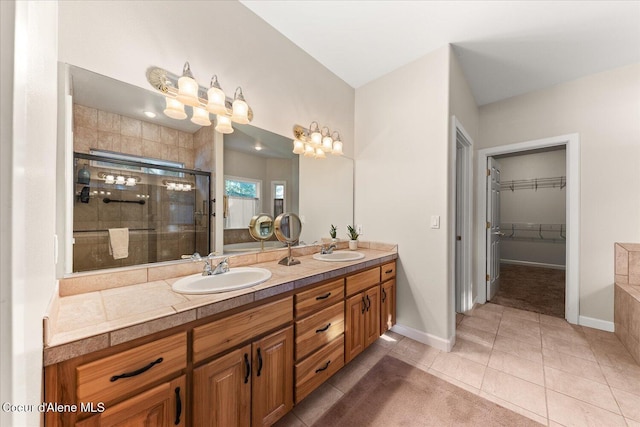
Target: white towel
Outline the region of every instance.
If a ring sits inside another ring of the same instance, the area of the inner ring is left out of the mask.
[[[113,228],[108,230],[109,234],[109,254],[113,256],[114,259],[120,259],[127,258],[129,254],[128,252],[129,246],[129,228]]]

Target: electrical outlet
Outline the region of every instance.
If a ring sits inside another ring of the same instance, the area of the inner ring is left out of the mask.
[[[356,227],[356,232],[360,235],[364,234],[363,233],[363,226],[362,224],[358,224]]]

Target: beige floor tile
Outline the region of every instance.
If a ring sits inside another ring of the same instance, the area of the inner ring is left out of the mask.
[[[494,311],[490,309],[482,309],[486,306],[481,306],[481,308],[477,308],[465,314],[465,318],[470,317],[477,318],[481,318],[489,320],[498,321],[503,317],[501,312]]]
[[[293,412],[302,422],[308,426],[310,426],[315,422],[332,406],[343,396],[343,393],[330,384],[325,382],[298,404],[294,407]]]
[[[516,339],[500,335],[498,335],[494,343],[493,349],[502,351],[541,364],[543,363],[542,350],[539,344],[538,345],[534,345],[523,342]]]
[[[405,338],[404,336],[392,331],[387,331],[375,342],[378,344],[387,347],[391,348],[396,346],[399,342]]]
[[[486,367],[485,365],[470,360],[453,353],[439,353],[432,364],[430,372],[434,370],[479,389],[480,388]]]
[[[543,425],[547,425],[547,417],[539,415],[523,408],[507,401],[499,398],[491,394],[487,393],[483,391],[480,391],[480,396],[503,407],[533,420]]]
[[[494,335],[496,334],[500,323],[500,318],[496,317],[492,318],[486,318],[474,316],[467,316],[462,320],[461,325],[469,327],[490,333]]]
[[[536,322],[539,322],[540,318],[539,319],[539,314],[534,312],[517,309],[510,307],[505,307],[503,313],[503,318],[512,316]]]
[[[361,364],[368,367],[372,367],[390,351],[390,349],[376,343],[373,343],[360,354],[356,358],[353,362]]]
[[[623,368],[627,366],[638,366],[630,353],[619,340],[607,340],[605,341],[591,342],[591,348],[598,362],[603,365]]]
[[[361,364],[355,363],[353,362],[349,363],[342,368],[327,381],[342,393],[347,393],[352,387],[370,371],[370,368]]]
[[[627,422],[627,426],[630,427],[640,427],[640,421],[638,421],[628,418],[626,418],[625,421]]]
[[[542,337],[551,337],[561,339],[585,346],[589,346],[589,342],[584,334],[579,327],[575,329],[571,327],[568,328],[555,326],[546,324],[541,324],[541,329]]]
[[[473,341],[491,347],[494,343],[496,335],[495,333],[488,332],[465,325],[464,322],[456,327],[456,335],[457,339],[460,338],[470,341]]]
[[[538,327],[537,331],[534,327],[526,328],[508,321],[502,321],[498,330],[498,335],[508,337],[532,345],[541,346],[541,335]]]
[[[629,418],[636,420],[640,420],[640,396],[624,391],[614,388],[611,389],[624,417]]]
[[[547,412],[545,397],[545,388],[540,386],[500,371],[487,367],[481,389],[482,391],[525,409],[546,418]]]
[[[543,349],[544,365],[553,368],[594,381],[604,384],[607,384],[606,380],[598,363],[587,360],[582,358],[576,357],[544,347]]]
[[[544,386],[544,373],[542,365],[520,357],[507,353],[501,351],[494,348],[491,354],[488,366],[494,369],[517,377],[539,385]]]
[[[480,390],[477,388],[463,382],[457,380],[441,372],[437,371],[433,369],[428,369],[428,373],[439,378],[444,380],[456,386],[472,393],[476,395],[480,395]]]
[[[460,338],[461,339],[456,339],[456,343],[451,352],[460,356],[481,364],[487,365],[491,354],[491,345],[486,345]]]
[[[547,390],[547,398],[549,414],[549,419],[568,427],[580,427],[627,426],[623,417],[585,402],[579,400],[551,390]]]
[[[430,346],[418,342],[409,338],[405,338],[402,342],[392,349],[389,354],[412,365],[420,367],[421,366],[429,367],[440,352],[440,351]]]
[[[305,423],[304,423],[297,417],[293,411],[291,411],[274,424],[274,427],[307,427]]]
[[[640,367],[636,367],[628,366],[620,368],[618,367],[613,367],[605,365],[601,365],[602,371],[610,387],[629,392],[640,396]]]
[[[500,313],[504,313],[505,307],[497,304],[489,303],[485,303],[487,304],[482,304],[475,307],[474,310],[483,311],[487,311],[502,314]]]
[[[583,378],[549,367],[545,367],[545,379],[547,388],[556,391],[615,413],[619,413],[619,408],[608,385],[596,382]]]
[[[571,328],[571,324],[566,321],[565,319],[553,316],[543,314],[539,314],[540,318],[539,320],[541,325],[549,325],[564,329]]]
[[[597,361],[589,345],[583,345],[554,337],[544,336],[542,338],[542,344],[543,348],[546,348],[571,355],[575,357],[578,357],[595,362]]]

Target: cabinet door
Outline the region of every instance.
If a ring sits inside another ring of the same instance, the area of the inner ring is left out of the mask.
[[[193,410],[193,425],[200,427],[218,427],[249,426],[251,410],[251,346],[247,345],[194,370],[193,379]]]
[[[345,324],[345,363],[350,361],[364,349],[364,316],[366,305],[363,292],[347,298],[345,310],[346,319]]]
[[[396,292],[395,279],[384,282],[381,286],[381,334],[382,334],[391,328],[396,322]]]
[[[252,426],[270,426],[293,408],[293,327],[291,326],[266,337],[252,344],[253,354],[252,413]]]
[[[185,400],[185,375],[160,385],[113,406],[101,413],[76,424],[79,427],[127,427],[150,426],[158,427],[185,426],[185,410],[187,406]],[[99,409],[96,405],[95,409]]]
[[[377,285],[363,292],[366,305],[364,316],[364,348],[366,348],[380,337],[380,286]]]

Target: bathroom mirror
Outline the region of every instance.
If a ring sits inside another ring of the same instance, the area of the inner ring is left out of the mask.
[[[224,140],[223,152],[240,149],[226,144],[232,144],[234,139],[278,142],[280,153],[291,153],[293,137],[274,134],[250,125],[235,125],[234,134],[223,136],[214,132],[213,126],[201,127],[188,120],[176,120],[166,117],[162,112],[165,107],[164,98],[151,88],[142,88],[75,66],[61,63],[59,69],[59,137],[58,164],[57,231],[60,253],[65,261],[59,262],[58,278],[77,272],[73,267],[74,227],[73,206],[77,191],[83,192],[75,183],[84,161],[74,162],[74,152],[90,154],[91,149],[136,156],[142,159],[159,159],[183,164],[184,168],[193,171],[211,173],[211,193],[202,192],[194,202],[178,208],[183,219],[195,217],[200,224],[210,222],[209,250],[221,252],[243,252],[261,250],[248,233],[248,220],[243,226],[248,238],[247,247],[225,248],[214,245],[217,236],[225,234],[224,221],[214,221],[213,213],[223,200],[215,197],[215,190],[222,188],[217,181],[222,180],[233,161],[226,162],[223,173],[214,170],[216,162],[214,144]],[[292,155],[290,176],[285,187],[286,194],[283,202],[274,202],[278,197],[272,197],[271,180],[275,184],[286,179],[264,178],[268,203],[256,211],[276,217],[279,212],[294,212],[305,227],[297,244],[312,243],[328,236],[328,227],[332,223],[342,229],[353,222],[353,159],[333,155],[322,161]],[[170,254],[175,253],[175,260],[195,249],[185,244],[164,248],[165,240],[157,239],[157,248],[167,254],[156,262],[174,259]],[[102,203],[105,207],[127,211],[136,206],[145,208],[151,204]],[[272,236],[265,244],[265,249],[285,246]],[[127,265],[146,264],[155,261],[141,258]],[[111,228],[105,219],[99,229]],[[81,105],[88,108],[78,108],[74,115],[74,105]],[[153,118],[146,116],[144,111],[156,114]],[[172,230],[181,231],[180,226],[171,225]],[[298,118],[291,117],[292,127]],[[115,267],[103,265],[94,269]],[[171,209],[170,200],[164,207]],[[134,228],[153,228],[146,225]],[[160,185],[168,185],[159,179]],[[257,118],[260,111],[254,111]],[[119,133],[114,132],[119,125]]]

